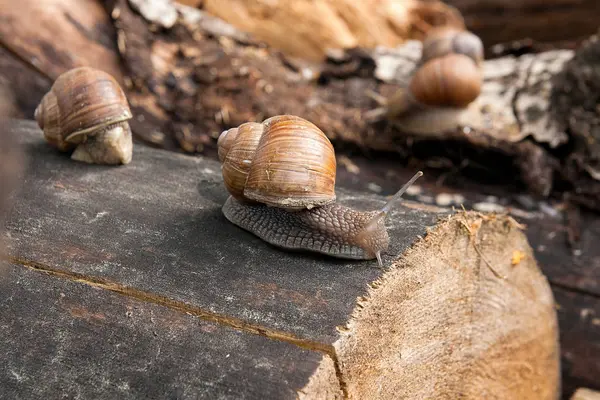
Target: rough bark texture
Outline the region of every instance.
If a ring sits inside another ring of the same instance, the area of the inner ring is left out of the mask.
[[[27,286],[11,285],[14,298],[28,299],[28,304],[13,300],[3,303],[3,316],[19,315],[39,304],[57,304],[56,285],[63,285],[77,313],[93,319],[98,315],[116,315],[108,329],[101,324],[88,335],[77,335],[77,328],[68,328],[69,337],[37,336],[35,341],[17,333],[39,330],[41,322],[62,332],[72,325],[70,317],[49,306],[24,322],[24,327],[6,332],[13,344],[9,348],[60,348],[70,363],[57,364],[58,375],[48,374],[34,354],[22,359],[15,354],[0,377],[10,383],[12,370],[34,382],[24,394],[56,388],[53,393],[68,394],[77,389],[90,391],[92,397],[114,398],[114,385],[98,388],[77,382],[61,387],[67,367],[95,377],[96,365],[104,365],[102,371],[122,370],[124,392],[130,396],[161,397],[185,387],[185,398],[202,394],[210,399],[229,392],[233,398],[294,398],[298,392],[305,398],[340,395],[362,398],[361,391],[410,387],[419,369],[416,365],[383,381],[365,358],[366,353],[380,359],[383,377],[400,344],[403,360],[410,361],[406,348],[415,345],[411,338],[418,333],[436,342],[433,365],[444,362],[454,353],[454,363],[434,390],[442,396],[456,396],[457,382],[482,372],[509,380],[512,388],[527,386],[544,398],[555,398],[559,393],[557,326],[552,297],[544,276],[539,273],[520,228],[511,218],[452,212],[443,208],[423,207],[417,203],[397,205],[389,221],[391,248],[383,259],[390,272],[373,267],[373,262],[352,262],[274,248],[227,222],[220,211],[226,194],[216,161],[136,146],[132,163],[118,168],[80,164],[49,147],[33,121],[2,121],[8,133],[18,138],[30,161],[7,225],[8,255],[15,268],[32,270]],[[385,203],[385,198],[339,189],[339,202],[361,209],[373,209]],[[132,327],[126,323],[116,299],[104,298],[109,291],[140,304],[140,319]],[[200,340],[189,337],[188,313],[212,334]],[[133,384],[139,365],[147,365],[157,386]],[[118,344],[128,337],[137,344],[124,356],[105,343],[108,334]],[[147,335],[157,323],[150,317],[154,308],[162,309],[156,320],[180,318],[168,328],[155,328],[157,339]],[[531,375],[504,375],[513,358],[529,365]],[[93,339],[99,341],[103,350],[84,359],[72,358]],[[34,277],[38,272],[52,275],[63,283],[45,283]],[[526,339],[535,344],[536,360],[521,347]],[[530,385],[539,371],[546,371],[546,384]],[[497,345],[509,350],[503,363],[498,363]],[[149,360],[145,354],[161,347],[163,355]],[[87,288],[69,289],[66,281],[73,281]],[[203,373],[190,379],[190,364]],[[191,345],[196,350],[182,353],[181,342]],[[501,395],[504,388],[488,387],[492,394]],[[366,340],[354,342],[347,329]],[[99,289],[101,296],[89,294],[89,286]],[[184,361],[172,368],[168,363],[177,359]],[[422,398],[418,391],[407,398]],[[446,325],[448,332],[434,331]],[[24,282],[17,274],[12,281]],[[439,216],[449,218],[439,224]]]

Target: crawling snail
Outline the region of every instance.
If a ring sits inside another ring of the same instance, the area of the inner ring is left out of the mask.
[[[229,221],[273,245],[287,249],[306,250],[346,259],[377,259],[382,266],[381,254],[388,249],[389,237],[384,224],[393,204],[422,173],[418,173],[396,193],[382,209],[374,211],[359,211],[337,203],[335,194],[336,162],[333,146],[327,137],[317,126],[302,118],[290,115],[280,115],[268,119],[261,123],[249,122],[221,133],[218,140],[218,155],[221,163],[224,183],[230,195],[221,210]]]
[[[383,106],[369,112],[366,117],[371,120],[383,117],[402,120],[407,123],[437,124],[442,128],[447,125],[451,125],[454,118],[480,95],[483,81],[481,66],[483,59],[483,46],[481,40],[475,35],[470,32],[439,28],[430,32],[423,42],[423,48],[421,60],[407,87],[400,89],[389,98],[385,100]]]
[[[72,151],[71,158],[78,161],[97,164],[128,164],[132,158],[132,135],[128,121],[132,116],[127,99],[121,87],[110,74],[90,67],[80,67],[69,70],[58,77],[49,92],[45,94],[35,111],[34,116],[48,143],[64,153]]]

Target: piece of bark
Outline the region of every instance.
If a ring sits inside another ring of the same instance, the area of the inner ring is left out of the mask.
[[[562,46],[565,41],[580,41],[597,31],[598,27],[597,17],[598,13],[598,4],[596,0],[525,0],[518,2],[510,0],[444,0],[445,3],[456,8],[464,18],[466,27],[481,37],[488,47],[498,44],[526,39]]]
[[[440,364],[452,354],[456,369],[448,370],[443,381],[433,372],[438,384],[431,393],[436,397],[455,394],[460,386],[475,376],[485,380],[510,379],[510,387],[522,394],[543,370],[547,378],[535,390],[539,398],[555,398],[559,387],[557,327],[551,291],[544,276],[539,272],[520,226],[509,217],[466,213],[408,203],[398,204],[389,221],[391,248],[384,258],[386,270],[378,269],[374,261],[346,261],[305,253],[288,252],[271,246],[226,221],[220,209],[227,196],[216,161],[136,146],[131,164],[117,168],[79,164],[48,146],[33,121],[11,121],[3,123],[20,138],[31,163],[25,179],[26,185],[10,215],[7,228],[9,256],[13,263],[196,315],[202,319],[325,353],[335,363],[312,361],[312,376],[301,391],[308,399],[339,384],[349,397],[359,397],[364,388],[381,386],[381,399],[403,390],[411,398],[422,398],[420,389],[409,384],[419,371],[383,381],[370,367],[358,372],[368,352],[386,364],[392,346],[399,345],[403,361],[417,356],[410,338],[417,332],[430,339],[443,338],[428,354]],[[337,189],[338,201],[362,209],[375,209],[385,203],[385,198]],[[532,369],[520,379],[505,373],[505,365],[526,363]],[[447,327],[451,336],[427,335],[429,326]],[[505,354],[504,363],[495,363],[499,355],[493,352],[494,346],[516,350]],[[516,265],[512,262],[513,251],[522,251],[527,256]],[[503,395],[502,385],[489,387],[491,397]],[[409,325],[399,323],[390,316],[403,316],[411,321]],[[530,347],[534,354],[523,348],[525,337],[537,345]],[[482,314],[464,314],[463,310],[477,308]],[[376,315],[373,306],[390,313]],[[492,335],[500,328],[505,336]],[[487,365],[484,378],[480,365]]]

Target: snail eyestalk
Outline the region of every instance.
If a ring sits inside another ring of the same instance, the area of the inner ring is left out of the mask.
[[[406,191],[417,179],[423,175],[423,171],[418,171],[397,193],[393,195],[393,196],[380,211],[384,214],[382,215],[387,215],[391,209],[393,204],[402,197],[402,196]]]
[[[402,196],[406,191],[419,177],[423,175],[423,171],[419,171],[398,191],[392,197],[378,213],[373,217],[368,222],[357,236],[361,242],[368,243],[367,247],[370,248],[377,259],[380,267],[382,266],[381,252],[387,248],[387,239],[385,243],[382,247],[383,241],[374,240],[372,239],[378,237],[377,232],[381,232],[385,231],[384,222],[386,217],[389,213],[393,206]]]

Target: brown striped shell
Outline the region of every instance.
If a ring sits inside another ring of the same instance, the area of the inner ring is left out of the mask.
[[[475,63],[479,65],[483,62],[484,56],[484,47],[480,38],[476,35],[468,31],[464,31],[453,28],[438,28],[429,32],[423,41],[423,46],[422,51],[421,62],[424,63],[434,58],[441,57],[451,53],[456,54],[463,54],[471,58]]]
[[[302,118],[290,115],[280,115],[268,119],[261,123],[249,122],[221,133],[218,140],[219,158],[222,164],[222,172],[226,188],[236,199],[248,202],[261,203],[271,206],[294,210],[307,209],[335,202],[336,159],[334,149],[328,138],[317,126]]]
[[[466,107],[480,95],[483,81],[483,73],[471,58],[462,54],[449,54],[443,57],[431,59],[419,68],[414,75],[410,84],[410,91],[417,101],[428,106],[453,107]]]
[[[89,67],[78,67],[65,72],[57,78],[50,90],[42,99],[40,105],[36,108],[34,117],[42,130],[47,141],[63,151],[67,151],[84,141],[86,136],[90,136],[108,126],[131,119],[132,115],[125,95],[122,89],[115,79],[108,73]]]

